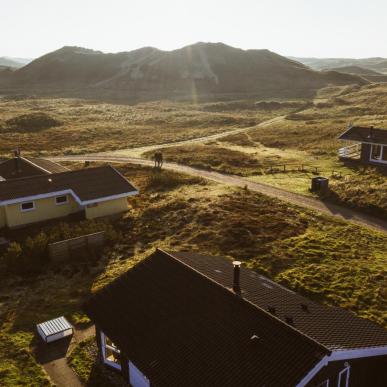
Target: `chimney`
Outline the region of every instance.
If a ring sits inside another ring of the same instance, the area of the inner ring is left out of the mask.
[[[240,284],[240,270],[241,262],[239,261],[233,261],[233,268],[234,266],[233,275],[233,289],[235,293],[240,295],[241,291]]]
[[[19,148],[18,148],[13,151],[14,155],[15,169],[15,173],[21,172],[20,171],[20,152]]]

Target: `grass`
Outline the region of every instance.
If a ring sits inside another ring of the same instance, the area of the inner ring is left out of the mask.
[[[18,145],[24,153],[41,154],[73,154],[130,148],[189,139],[217,133],[236,128],[252,126],[277,114],[282,111],[272,112],[258,109],[242,103],[230,110],[227,103],[223,103],[220,107],[215,104],[194,104],[164,101],[143,103],[132,105],[119,105],[75,99],[13,98],[2,98],[0,102],[0,154],[7,155]],[[289,111],[288,106],[284,111]]]
[[[109,370],[96,362],[97,352],[97,348],[94,337],[92,337],[78,344],[73,350],[67,360],[70,366],[77,374],[83,384],[92,387],[105,387],[103,386],[122,387],[127,386],[119,374]]]
[[[122,165],[119,170],[140,189],[141,194],[131,200],[132,207],[130,211],[112,224],[117,233],[124,236],[87,267],[78,264],[76,259],[59,267],[51,263],[36,277],[21,277],[0,273],[0,291],[1,297],[0,356],[1,364],[8,364],[0,371],[0,385],[9,386],[31,385],[48,385],[43,372],[32,356],[34,348],[34,327],[36,323],[64,314],[74,323],[83,324],[87,322],[81,310],[82,303],[90,293],[101,288],[145,257],[156,247],[174,250],[194,250],[204,253],[228,255],[243,261],[250,267],[320,302],[344,307],[387,328],[385,279],[387,262],[385,251],[387,237],[383,234],[320,215],[256,193],[192,179],[183,175],[174,175],[170,172],[160,171],[155,183],[155,171],[151,168]],[[90,350],[86,344],[69,359],[73,367],[85,379],[91,374],[99,376],[98,369],[90,370],[90,363],[84,351]]]
[[[331,87],[321,90],[314,102],[288,113],[285,117],[267,125],[250,129],[246,132],[230,135],[206,145],[181,146],[161,149],[168,160],[205,169],[251,177],[255,181],[266,183],[291,191],[309,195],[310,179],[317,174],[331,178],[331,199],[340,203],[381,217],[385,217],[386,176],[382,171],[371,167],[365,168],[359,164],[338,161],[337,150],[345,144],[337,139],[338,135],[344,131],[350,122],[360,125],[387,127],[387,114],[385,108],[387,101],[387,85],[380,84],[361,87]],[[299,172],[302,166],[306,171]],[[144,154],[149,157],[152,152]]]
[[[47,376],[41,368],[37,366],[36,362],[31,353],[28,347],[33,337],[33,334],[29,332],[20,332],[11,334],[2,332],[0,334],[0,386],[29,386],[33,387],[52,386],[52,384]]]

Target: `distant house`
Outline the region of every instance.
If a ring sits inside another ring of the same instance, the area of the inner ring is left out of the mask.
[[[313,302],[253,271],[240,267],[240,262],[232,263],[224,258],[185,252],[167,252],[158,250],[91,298],[83,305],[87,315],[94,321],[100,361],[121,372],[132,387],[188,387],[325,386],[384,386],[387,379],[387,331],[369,321],[355,317],[352,313],[336,307],[327,307]]]
[[[353,126],[348,128],[344,133],[339,136],[339,140],[353,141],[357,143],[350,146],[344,147],[339,150],[339,157],[343,159],[359,159],[362,163],[383,166],[387,166],[387,129],[382,129],[370,127],[363,127]]]
[[[127,210],[128,206],[127,197],[138,194],[138,190],[115,169],[110,166],[100,167],[54,173],[38,174],[27,177],[11,178],[0,182],[0,227],[6,227],[13,228],[47,220],[64,217],[81,211],[87,219],[89,219],[116,214]],[[25,169],[21,169],[25,173],[30,173]],[[38,164],[42,167],[42,161]],[[47,168],[49,165],[44,164]]]

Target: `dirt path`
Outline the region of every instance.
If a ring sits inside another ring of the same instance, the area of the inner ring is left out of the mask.
[[[40,343],[37,353],[38,361],[43,367],[53,383],[58,387],[83,387],[83,385],[75,373],[68,364],[66,358],[68,355],[74,348],[77,344],[91,336],[95,335],[95,330],[94,326],[79,330],[80,329],[75,329],[73,337],[69,340],[63,339],[53,343],[48,344]]]
[[[95,155],[103,155],[107,154],[117,156],[136,157],[140,157],[143,153],[154,150],[160,148],[165,148],[203,142],[220,139],[226,137],[230,135],[241,133],[254,129],[267,126],[278,121],[282,120],[285,116],[280,116],[269,120],[261,122],[260,124],[254,126],[235,129],[207,136],[190,139],[174,142],[153,145],[134,148],[120,149],[120,150],[105,152],[95,153]]]
[[[247,186],[251,190],[286,201],[299,206],[311,209],[333,216],[338,217],[353,223],[364,226],[387,233],[387,221],[379,219],[370,215],[364,214],[355,210],[331,203],[322,201],[312,197],[308,197],[303,195],[286,191],[285,190],[262,183],[252,182],[245,178],[233,175],[227,175],[211,171],[201,170],[187,166],[174,163],[164,163],[163,168],[196,176],[202,177],[206,179],[229,185],[243,187]],[[129,163],[149,166],[153,166],[153,162],[150,160],[133,157],[118,156],[107,153],[103,155],[90,155],[68,156],[53,157],[51,160],[56,161],[101,161],[113,163]]]

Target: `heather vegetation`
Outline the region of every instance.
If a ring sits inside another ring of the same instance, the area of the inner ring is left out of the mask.
[[[161,101],[157,102],[140,103],[135,105],[120,105],[82,100],[67,99],[19,98],[2,98],[0,102],[0,155],[7,155],[18,145],[24,153],[45,155],[60,154],[73,154],[103,151],[172,142],[209,135],[237,128],[249,127],[280,114],[281,110],[273,112],[251,107],[251,104],[241,103],[230,111],[214,109],[215,104],[209,103],[197,104]],[[288,112],[293,108],[285,107],[283,111]]]

